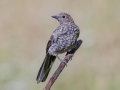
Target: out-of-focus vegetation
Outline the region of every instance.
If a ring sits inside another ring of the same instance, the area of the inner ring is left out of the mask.
[[[50,36],[57,26],[59,24],[57,20],[51,18],[52,15],[55,15],[61,12],[66,12],[70,14],[73,18],[78,26],[80,27],[81,31],[80,37],[83,41],[83,43],[79,50],[76,53],[73,58],[73,60],[68,63],[68,67],[65,68],[53,86],[51,90],[120,90],[120,1],[118,0],[0,0],[0,90],[42,90],[51,76],[59,65],[59,61],[57,59],[54,65],[46,82],[44,83],[37,84],[35,79],[38,71],[43,60],[45,55],[45,50],[47,42]],[[60,55],[61,59],[65,55]]]

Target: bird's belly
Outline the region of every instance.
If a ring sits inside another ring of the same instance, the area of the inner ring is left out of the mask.
[[[74,49],[74,45],[73,45],[71,46],[70,46],[66,48],[62,48],[59,50],[57,50],[57,53],[60,54],[64,53],[71,50],[73,47]]]
[[[57,43],[59,47],[57,51],[57,53],[63,53],[68,51],[75,47],[76,37],[73,35],[64,35],[66,36],[59,37]]]

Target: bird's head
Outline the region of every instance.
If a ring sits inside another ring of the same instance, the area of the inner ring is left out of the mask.
[[[65,13],[61,12],[63,13],[61,13],[57,15],[52,16],[52,18],[53,18],[57,19],[60,23],[61,24],[70,23],[74,23],[74,22],[72,18],[69,14]]]

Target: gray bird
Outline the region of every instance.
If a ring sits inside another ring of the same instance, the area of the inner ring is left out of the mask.
[[[56,19],[60,22],[60,24],[53,33],[50,38],[50,39],[47,44],[46,51],[46,56],[41,66],[36,79],[37,81],[37,83],[42,82],[44,82],[46,79],[51,69],[56,58],[56,57],[61,61],[59,62],[63,62],[67,63],[65,61],[60,59],[58,56],[58,54],[65,53],[63,52],[68,52],[75,47],[77,40],[77,39],[79,36],[80,30],[79,32],[79,27],[75,24],[73,19],[72,18],[69,14],[65,13],[61,12],[63,13],[57,14],[59,15],[51,16]]]

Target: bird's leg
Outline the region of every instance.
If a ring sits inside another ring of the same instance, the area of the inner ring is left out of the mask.
[[[58,56],[57,54],[56,56],[60,62],[64,62],[67,67],[67,63],[66,60],[61,60]]]
[[[74,54],[69,54],[70,55],[70,59],[71,61]]]

